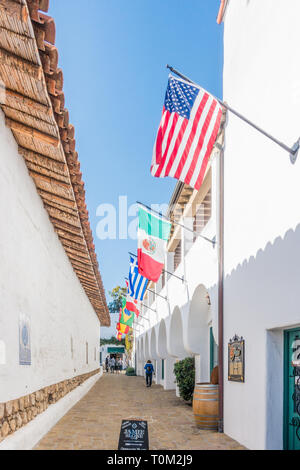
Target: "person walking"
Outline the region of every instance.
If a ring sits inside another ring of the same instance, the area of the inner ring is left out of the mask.
[[[110,369],[111,373],[114,373],[115,369],[115,359],[113,356],[110,360]]]
[[[119,374],[120,372],[120,359],[118,359],[120,358],[116,359],[116,373]]]
[[[108,373],[109,365],[108,355],[105,360],[105,367],[106,373]]]
[[[149,359],[144,367],[146,375],[146,385],[147,387],[151,387],[152,383],[152,377],[154,372],[154,368],[150,360]]]

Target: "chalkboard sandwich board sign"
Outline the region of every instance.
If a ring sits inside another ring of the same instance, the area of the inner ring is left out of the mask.
[[[123,420],[122,423],[119,442],[118,450],[149,450],[149,446],[148,427],[147,421],[133,420]]]

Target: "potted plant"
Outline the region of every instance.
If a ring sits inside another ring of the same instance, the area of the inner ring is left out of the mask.
[[[136,376],[135,369],[131,367],[128,367],[126,371],[126,375],[129,376]]]
[[[174,372],[179,390],[180,397],[190,404],[192,403],[195,384],[195,363],[194,358],[185,358],[185,359],[177,362],[174,366]]]

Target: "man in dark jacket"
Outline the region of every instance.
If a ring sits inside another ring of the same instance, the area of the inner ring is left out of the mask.
[[[154,372],[154,368],[150,360],[148,360],[144,368],[146,373],[146,385],[147,387],[151,387],[152,383],[152,377]]]

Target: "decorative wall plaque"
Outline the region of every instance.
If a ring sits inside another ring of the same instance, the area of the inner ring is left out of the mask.
[[[228,381],[240,382],[245,383],[245,342],[243,337],[239,337],[235,334],[234,338],[229,341],[228,348]]]
[[[31,365],[31,349],[30,326],[30,319],[25,315],[21,314],[19,321],[19,365]]]

